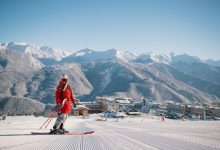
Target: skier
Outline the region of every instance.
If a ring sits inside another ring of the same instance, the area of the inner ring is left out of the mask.
[[[69,86],[67,82],[68,80],[67,75],[64,74],[60,80],[59,85],[58,85],[56,90],[55,95],[56,100],[57,108],[58,115],[55,123],[53,127],[53,129],[51,129],[50,134],[63,134],[68,133],[68,131],[64,129],[64,124],[68,116],[68,115],[71,111],[71,106],[73,103],[75,108],[76,106],[76,101],[73,95],[71,87]]]

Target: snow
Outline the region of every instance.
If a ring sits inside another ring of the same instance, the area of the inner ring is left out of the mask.
[[[157,54],[154,52],[150,52],[148,53],[140,54],[137,58],[137,59],[145,61],[150,60],[155,63],[157,63],[170,64],[172,60],[171,61],[171,57],[170,55],[162,54],[161,55]]]
[[[3,51],[5,48],[5,46],[0,44],[0,51]]]
[[[3,43],[0,45],[3,45],[9,49],[13,50],[17,52],[28,54],[34,57],[39,58],[50,58],[55,60],[58,61],[65,57],[66,57],[71,54],[70,53],[63,51],[59,49],[54,49],[47,46],[43,46],[41,47],[37,45],[33,44],[17,42],[11,42],[7,43]]]
[[[122,51],[116,50],[116,57],[121,60],[127,62],[134,60],[137,56],[137,55],[130,52],[124,51],[126,52]]]
[[[93,61],[105,61],[118,59],[124,61],[124,62],[128,62],[135,59],[137,56],[137,55],[130,52],[119,51],[119,50],[114,49],[110,49],[103,51],[96,51],[89,49],[83,49],[74,53],[70,56],[70,60],[77,59],[77,57],[86,62]]]
[[[131,52],[113,49],[111,49],[103,51],[96,51],[89,49],[84,49],[77,51],[71,55],[71,53],[60,49],[57,49],[46,46],[41,47],[37,45],[23,42],[10,42],[6,43],[0,43],[0,50],[4,48],[5,49],[6,48],[14,50],[18,52],[29,54],[34,57],[39,58],[46,58],[53,59],[57,61],[59,61],[68,56],[71,56],[70,59],[77,59],[77,57],[81,57],[85,61],[91,61],[104,60],[102,61],[108,60],[112,60],[116,59],[116,58],[125,62],[130,62],[136,60],[138,60],[149,63],[149,65],[156,63],[161,63],[169,65],[173,62],[184,62],[188,63],[199,62],[208,63],[208,61],[205,61],[197,57],[187,55],[187,54],[176,55],[173,53],[167,54],[169,55],[163,54],[158,54],[154,52],[150,52],[144,53],[139,55]],[[213,61],[209,61],[211,63],[213,63]]]
[[[89,149],[100,150],[111,150],[120,149],[124,150],[155,149],[202,149],[220,149],[220,121],[192,121],[170,120],[161,121],[156,117],[149,116],[139,117],[130,117],[123,119],[107,119],[107,121],[95,121],[98,115],[90,115],[90,119],[82,119],[82,117],[69,117],[65,126],[70,131],[90,131],[94,129],[95,133],[88,135],[30,135],[30,132],[39,131],[46,132],[50,129],[39,129],[39,128],[47,118],[41,117],[26,116],[12,117],[8,117],[7,119],[0,122],[0,149],[19,150],[40,149],[61,149],[68,150],[72,149],[77,150],[85,150]],[[51,128],[55,120],[54,118],[48,127]]]
[[[186,54],[181,54],[183,55],[177,55],[172,58],[172,61],[175,62],[181,62],[188,63],[191,64],[189,63],[201,62],[205,62],[199,58],[194,56],[190,56]]]
[[[78,52],[74,55],[79,56],[83,56],[87,54],[84,52]]]
[[[25,42],[24,42],[14,42],[15,45],[23,45],[24,46],[29,44]]]
[[[117,103],[124,104],[129,104],[132,103],[128,100],[116,100]]]

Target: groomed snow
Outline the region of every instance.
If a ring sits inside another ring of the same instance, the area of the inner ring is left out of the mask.
[[[118,150],[116,149],[125,150],[142,150],[155,149],[176,150],[180,149],[193,150],[197,149],[199,150],[220,149],[220,121],[192,121],[170,120],[161,121],[156,118],[146,117],[142,119],[141,117],[136,118],[116,119],[109,119],[106,121],[96,121],[97,115],[93,115],[88,119],[83,119],[80,117],[69,117],[66,123],[66,128],[70,131],[87,131],[94,130],[96,133],[89,135],[30,135],[30,132],[35,131],[47,132],[52,126],[55,120],[54,118],[48,127],[48,129],[38,129],[47,118],[41,117],[26,116],[14,117],[9,117],[5,120],[0,122],[0,149],[29,150],[33,149],[40,150],[44,149],[47,150],[61,149],[68,150]]]

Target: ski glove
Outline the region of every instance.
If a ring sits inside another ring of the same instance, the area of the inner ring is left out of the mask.
[[[57,105],[55,106],[56,112],[60,112],[61,106],[57,104]]]

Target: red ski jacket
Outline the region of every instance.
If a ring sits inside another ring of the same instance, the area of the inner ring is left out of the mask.
[[[60,86],[57,87],[55,95],[56,99],[56,104],[62,107],[60,110],[62,113],[66,113],[67,114],[71,112],[71,106],[73,102],[73,104],[75,103],[75,99],[72,92],[71,88],[68,84],[63,90]],[[62,104],[64,99],[66,99],[65,103],[64,101],[63,107]]]

